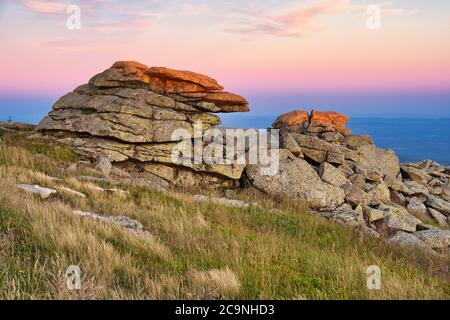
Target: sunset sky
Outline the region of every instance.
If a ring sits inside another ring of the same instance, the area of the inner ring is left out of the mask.
[[[151,66],[167,66],[172,68],[192,70],[212,76],[229,90],[248,97],[254,114],[274,114],[296,107],[316,105],[320,108],[333,108],[357,115],[387,113],[441,115],[450,116],[450,0],[348,1],[344,0],[280,1],[232,0],[194,1],[154,0],[150,1],[88,0],[51,1],[47,0],[2,0],[0,4],[0,119],[15,106],[21,110],[50,107],[54,99],[85,82],[93,75],[107,68],[116,60],[136,60]],[[81,8],[81,30],[69,30],[65,24],[70,15],[66,12],[68,5],[75,4]],[[367,27],[368,7],[375,4],[381,9],[381,30],[372,30]]]

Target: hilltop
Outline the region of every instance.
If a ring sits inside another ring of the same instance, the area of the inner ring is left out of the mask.
[[[214,79],[194,72],[147,66],[136,62],[119,62],[57,101],[49,115],[37,126],[0,123],[0,170],[3,182],[0,194],[0,278],[2,298],[69,298],[196,299],[219,298],[242,299],[449,299],[449,168],[434,162],[401,164],[394,151],[377,148],[369,136],[352,134],[346,127],[347,117],[339,113],[297,110],[280,116],[267,132],[235,130],[229,131],[219,127],[220,117],[214,113],[249,111],[246,98],[228,92]],[[82,290],[69,290],[66,285],[66,269],[73,264],[82,270]],[[382,290],[367,290],[368,267],[376,265],[382,270]],[[200,153],[202,161],[194,161]],[[233,148],[225,148],[232,141]]]

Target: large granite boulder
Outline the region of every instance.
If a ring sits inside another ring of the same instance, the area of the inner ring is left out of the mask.
[[[334,209],[339,206],[344,202],[344,191],[338,187],[332,185],[322,181],[316,171],[305,161],[296,157],[286,149],[280,149],[279,173],[274,176],[268,176],[261,174],[260,165],[248,165],[246,169],[246,173],[253,186],[260,190],[273,196],[282,195],[288,196],[294,200],[301,200],[307,202],[312,208],[321,209]]]
[[[245,112],[249,110],[246,99],[236,94],[224,91],[222,86],[215,80],[207,76],[189,71],[175,70],[162,67],[148,67],[141,63],[129,61],[118,61],[110,68],[90,79],[88,84],[82,85],[59,99],[54,105],[52,111],[39,124],[37,129],[44,134],[73,147],[83,157],[94,160],[101,154],[114,163],[135,162],[146,164],[161,164],[184,168],[183,173],[186,179],[176,179],[187,183],[186,168],[199,177],[203,173],[207,175],[215,175],[224,182],[231,180],[239,180],[245,165],[196,163],[192,161],[185,161],[175,164],[172,156],[179,143],[189,138],[194,146],[194,139],[201,139],[206,131],[220,124],[220,118],[210,113],[221,112]],[[201,143],[202,150],[208,149],[208,143]],[[179,156],[188,158],[188,154],[180,152]],[[194,151],[192,146],[188,151],[192,157]],[[237,185],[234,181],[225,185]],[[175,134],[182,129],[183,135]]]

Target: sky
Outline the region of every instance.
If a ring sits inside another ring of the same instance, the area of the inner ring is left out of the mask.
[[[117,60],[136,60],[151,66],[164,66],[203,73],[215,78],[228,90],[245,96],[250,101],[251,115],[272,115],[298,108],[334,109],[355,116],[450,116],[450,0],[399,0],[395,1],[349,0],[210,0],[149,0],[145,1],[93,0],[1,0],[0,5],[0,120],[12,114],[16,118],[36,121],[49,110],[56,99],[110,66]]]

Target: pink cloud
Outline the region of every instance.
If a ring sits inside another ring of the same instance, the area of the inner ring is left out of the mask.
[[[60,1],[38,0],[21,0],[18,2],[28,9],[36,13],[51,14],[61,14],[65,13],[67,6],[68,5]]]
[[[240,23],[235,27],[224,29],[228,32],[239,33],[271,34],[277,36],[303,36],[322,29],[323,28],[317,25],[316,20],[321,17],[333,16],[352,12],[356,8],[351,5],[349,0],[322,0],[322,1],[289,8],[275,13],[270,13],[259,10],[255,10],[256,18],[250,18]]]
[[[324,18],[354,13],[365,13],[368,6],[367,4],[352,4],[350,0],[322,0],[299,5],[282,10],[274,13],[254,7],[248,8],[240,11],[241,15],[234,20],[234,25],[223,30],[226,32],[244,34],[267,34],[284,37],[291,36],[299,37],[308,35],[326,29],[317,21]],[[381,16],[407,16],[417,14],[418,10],[409,10],[396,7],[390,2],[384,2],[379,4]]]

